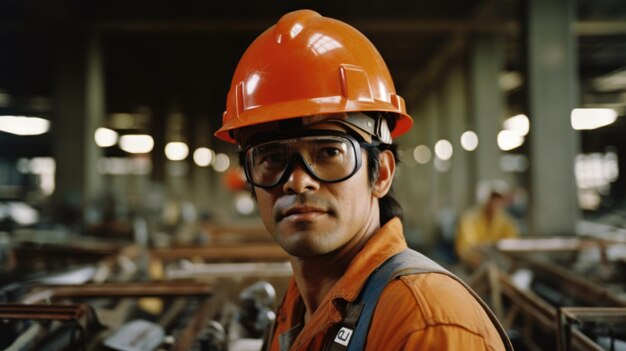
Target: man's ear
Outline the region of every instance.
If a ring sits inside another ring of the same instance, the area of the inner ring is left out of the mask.
[[[394,154],[389,150],[383,150],[379,155],[380,163],[378,168],[378,172],[376,180],[374,183],[372,192],[373,196],[379,199],[383,197],[388,193],[390,189],[392,184],[396,166]]]

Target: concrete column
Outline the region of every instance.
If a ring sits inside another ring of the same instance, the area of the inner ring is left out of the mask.
[[[197,166],[192,160],[191,166],[192,174],[192,187],[193,191],[191,193],[193,200],[197,205],[199,210],[209,213],[213,202],[211,195],[210,179],[212,176],[212,166],[204,167]],[[196,116],[192,131],[194,143],[190,143],[190,156],[193,160],[193,153],[197,147],[210,147],[212,143],[209,125],[209,118],[206,116]]]
[[[190,198],[190,189],[189,185],[191,165],[188,161],[192,157],[191,153],[186,159],[176,161],[168,159],[165,154],[165,147],[168,143],[181,141],[186,142],[189,147],[189,141],[185,134],[188,117],[179,107],[171,107],[166,117],[165,136],[162,149],[154,149],[154,157],[163,157],[165,164],[165,183],[170,194],[177,197],[184,198]]]
[[[451,203],[450,176],[450,170],[443,173],[436,171],[434,165],[435,160],[434,147],[436,141],[447,136],[444,132],[446,123],[442,116],[441,94],[438,89],[433,89],[419,100],[409,104],[412,108],[411,115],[414,119],[415,124],[409,133],[396,141],[404,152],[402,159],[405,164],[399,167],[394,184],[396,191],[397,198],[405,211],[405,225],[407,229],[405,235],[410,244],[421,245],[432,248],[438,239],[436,235],[440,229],[442,209],[449,208]],[[414,148],[419,145],[425,145],[430,152],[430,160],[425,164],[418,164],[413,158]]]
[[[447,110],[446,101],[444,97],[444,91],[443,84],[440,85],[434,89],[434,95],[432,98],[435,106],[431,106],[430,118],[433,118],[433,125],[434,141],[432,145],[434,166],[436,171],[435,185],[436,193],[436,205],[437,203],[436,213],[443,209],[450,210],[452,205],[452,193],[451,188],[452,184],[451,167],[452,160],[438,160],[436,156],[435,149],[436,143],[440,140],[444,139],[450,141],[450,117],[446,112]]]
[[[528,86],[528,108],[531,122],[530,147],[531,206],[530,229],[531,234],[548,235],[572,235],[577,221],[580,215],[577,203],[574,169],[575,156],[579,149],[579,135],[571,128],[570,117],[571,110],[577,105],[578,97],[577,60],[575,38],[572,28],[576,10],[575,1],[567,0],[528,0],[527,4],[526,21],[527,72]]]
[[[55,70],[56,74],[55,93],[55,114],[52,127],[53,139],[53,153],[56,161],[55,188],[54,201],[60,210],[69,206],[74,210],[78,210],[84,205],[98,196],[102,188],[102,180],[97,171],[96,163],[101,151],[94,143],[94,130],[101,125],[104,114],[104,91],[103,66],[98,39],[94,37],[86,40],[84,36],[65,35],[58,40]],[[72,221],[81,221],[72,217]]]
[[[152,135],[154,139],[154,148],[150,154],[152,165],[151,179],[155,182],[165,184],[166,182],[166,166],[167,160],[164,156],[164,148],[166,144],[166,133],[167,119],[169,108],[168,102],[166,97],[167,93],[164,91],[165,87],[161,87],[153,97],[151,104],[151,110],[150,135]]]
[[[85,128],[83,137],[84,143],[84,156],[85,180],[84,193],[83,197],[87,204],[97,199],[102,193],[104,181],[102,175],[98,173],[97,163],[102,154],[102,150],[95,145],[94,136],[95,130],[104,125],[105,115],[106,115],[104,65],[100,37],[93,35],[88,38],[86,52],[86,70],[85,97],[86,101],[85,112]]]
[[[442,96],[443,100],[442,114],[448,118],[449,122],[449,126],[447,132],[448,138],[453,146],[453,155],[451,161],[450,177],[451,183],[451,206],[457,214],[459,214],[473,204],[473,176],[469,168],[469,153],[463,149],[460,142],[460,137],[468,128],[468,117],[466,91],[466,84],[465,71],[461,63],[457,63],[449,68],[443,82]]]
[[[497,135],[501,129],[501,121],[503,116],[504,96],[498,84],[498,76],[504,64],[504,41],[500,34],[481,34],[472,38],[469,51],[469,93],[471,100],[471,114],[475,131],[479,139],[479,144],[474,156],[474,160],[476,173],[475,178],[475,185],[481,182],[503,179],[504,175],[499,166],[499,160],[501,152],[497,144]]]
[[[403,152],[401,156],[401,163],[398,167],[394,181],[395,195],[403,208],[405,216],[404,224],[405,228],[405,236],[409,244],[415,247],[431,246],[434,242],[434,230],[435,226],[434,215],[435,208],[434,203],[434,188],[433,184],[435,177],[432,158],[425,164],[418,164],[414,157],[414,150],[419,145],[428,146],[432,156],[435,135],[433,130],[434,126],[436,105],[433,99],[429,104],[430,99],[427,97],[410,104],[411,109],[410,114],[414,120],[414,125],[408,133],[395,141]]]
[[[431,92],[424,98],[424,116],[423,118],[426,128],[420,133],[424,140],[423,144],[429,148],[431,154],[431,158],[429,162],[422,166],[424,169],[424,191],[426,202],[423,206],[423,211],[428,218],[425,220],[427,232],[429,236],[428,244],[434,244],[437,240],[436,236],[438,227],[437,215],[440,209],[439,192],[439,184],[441,180],[439,173],[434,169],[434,158],[435,160],[434,146],[438,138],[438,125],[439,109],[438,98],[436,92]]]

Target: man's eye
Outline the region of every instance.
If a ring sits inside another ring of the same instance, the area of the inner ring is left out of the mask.
[[[333,147],[326,147],[321,150],[321,156],[327,157],[331,157],[338,156],[341,152],[341,150],[337,148]]]
[[[273,165],[282,163],[284,160],[284,155],[281,153],[269,153],[264,155],[263,155],[259,158],[260,162],[259,161],[260,164]]]

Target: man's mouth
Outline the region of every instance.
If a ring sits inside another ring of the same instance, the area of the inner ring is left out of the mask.
[[[302,220],[311,219],[314,217],[327,213],[327,211],[317,207],[307,206],[295,206],[287,209],[280,214],[280,220],[287,218],[298,220],[300,219]]]

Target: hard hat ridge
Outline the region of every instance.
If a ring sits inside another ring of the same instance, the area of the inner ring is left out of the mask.
[[[274,26],[272,31],[276,41],[279,45],[284,40],[288,40],[293,39],[299,35],[307,24],[316,17],[323,17],[318,13],[311,10],[297,10],[283,15],[276,25]]]

